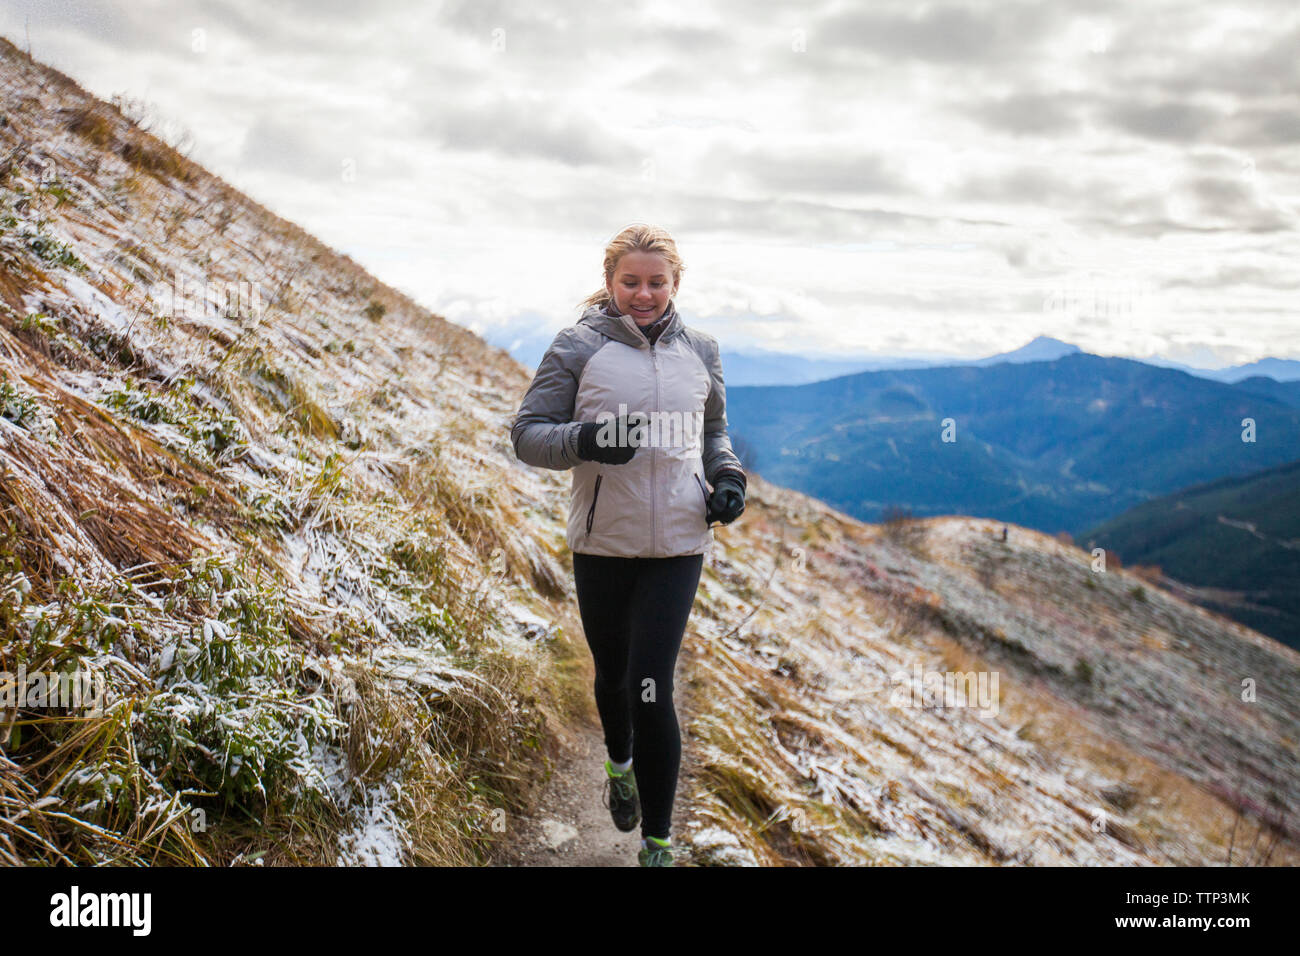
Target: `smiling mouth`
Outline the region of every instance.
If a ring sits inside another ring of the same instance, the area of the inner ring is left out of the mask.
[[[633,311],[642,313],[643,314],[649,314],[653,312],[653,308],[649,308],[643,309],[633,306]]]

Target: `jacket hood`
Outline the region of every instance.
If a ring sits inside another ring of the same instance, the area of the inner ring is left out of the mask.
[[[649,348],[650,343],[631,315],[618,312],[614,302],[611,298],[604,306],[591,305],[587,308],[577,323],[593,326],[607,336],[630,346],[638,348]],[[675,301],[671,298],[664,314],[668,318],[668,322],[656,341],[656,345],[665,342],[682,331],[685,327],[675,307]]]

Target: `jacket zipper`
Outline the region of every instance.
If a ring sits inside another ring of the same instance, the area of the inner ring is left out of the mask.
[[[594,489],[593,500],[588,512],[586,523],[586,532],[589,537],[593,524],[596,505],[598,498],[601,482],[603,477],[603,473],[598,473]]]
[[[694,476],[701,489],[705,506],[705,513],[706,527],[708,523],[708,496],[707,491],[703,482],[699,475],[695,474]]]
[[[658,528],[656,520],[656,514],[655,499],[658,489],[656,478],[656,448],[651,445],[651,506],[652,550],[658,553]],[[659,370],[654,342],[649,344],[655,382],[655,407],[657,412],[661,407],[661,395]]]

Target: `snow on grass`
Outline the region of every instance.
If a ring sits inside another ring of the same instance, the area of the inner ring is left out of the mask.
[[[406,830],[396,806],[401,786],[389,777],[368,789],[361,804],[354,809],[352,826],[339,835],[338,866],[392,867],[403,866],[410,852]]]

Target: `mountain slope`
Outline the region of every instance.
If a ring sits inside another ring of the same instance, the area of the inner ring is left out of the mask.
[[[1231,622],[1187,605],[1124,570],[1093,571],[1089,554],[1017,526],[1003,543],[990,521],[941,518],[871,528],[760,481],[755,497],[760,511],[741,533],[729,535],[726,559],[705,581],[709,608],[723,608],[703,632],[715,638],[689,647],[711,706],[692,726],[704,745],[701,797],[707,807],[755,807],[809,858],[862,863],[944,861],[1058,863],[1224,860],[1232,810],[1209,810],[1217,800],[1250,807],[1293,828],[1298,760],[1292,699],[1300,686],[1300,655]],[[1000,673],[1000,706],[993,720],[969,706],[919,706],[895,694],[915,682],[921,673]],[[1240,677],[1265,672],[1280,683],[1254,703],[1242,703]],[[814,785],[808,795],[783,794],[770,781],[785,775]],[[1222,829],[1199,815],[1219,812]],[[1197,810],[1171,816],[1174,804]],[[873,838],[850,840],[844,829]]]
[[[537,761],[548,710],[568,685],[538,667],[532,644],[556,634],[543,595],[563,593],[563,562],[553,541],[506,536],[541,487],[512,463],[505,416],[523,372],[474,336],[418,308],[339,255],[180,156],[120,113],[6,43],[0,43],[0,405],[0,627],[0,672],[91,669],[110,706],[70,727],[59,710],[20,706],[0,716],[0,860],[55,862],[476,862],[487,858],[493,812],[524,805],[534,780],[504,772],[519,760]],[[202,292],[243,292],[205,302]]]
[[[858,518],[875,521],[889,505],[903,505],[920,515],[963,513],[1022,523],[1045,531],[1077,533],[1147,498],[1228,474],[1243,474],[1289,460],[1300,445],[1300,410],[1273,398],[1143,363],[1077,353],[1049,362],[862,373],[804,386],[728,389],[729,423],[756,455],[757,467],[771,480],[813,495]],[[1243,442],[1243,419],[1254,419],[1258,440]],[[947,421],[954,440],[944,441]]]
[[[1193,586],[1200,602],[1296,648],[1300,648],[1300,460],[1262,471],[1203,484],[1146,502],[1096,527],[1081,537],[1088,547],[1099,546],[1114,552],[1128,564],[1155,565],[1179,583]]]
[[[1235,382],[1235,387],[1243,391],[1267,396],[1294,407],[1300,408],[1300,381],[1281,381],[1261,375],[1254,375]]]
[[[429,313],[201,169],[62,76],[0,41],[0,530],[0,672],[86,666],[112,691],[105,712],[66,717],[27,699],[0,717],[0,863],[482,863],[507,861],[541,812],[545,781],[599,741],[564,532],[570,476],[522,466],[508,442],[512,414],[531,376],[500,350]],[[703,864],[1219,863],[1229,855],[1295,863],[1297,654],[1168,595],[1121,570],[1091,575],[1086,553],[1020,528],[994,543],[988,523],[962,518],[872,528],[753,475],[745,517],[716,534],[679,668],[684,764],[674,828],[687,861]],[[914,663],[926,672],[999,674],[987,711],[901,696]],[[223,308],[170,294],[177,288],[247,288]],[[1260,701],[1243,707],[1236,696],[1241,673],[1259,680]],[[588,846],[618,839],[613,827],[584,835]]]

